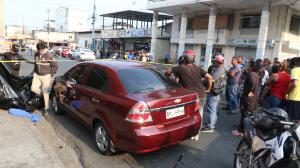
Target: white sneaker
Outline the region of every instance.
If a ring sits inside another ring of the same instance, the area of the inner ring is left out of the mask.
[[[193,140],[198,141],[199,139],[199,134],[196,135],[196,137],[195,135]]]

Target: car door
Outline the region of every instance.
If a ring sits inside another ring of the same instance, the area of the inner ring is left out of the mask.
[[[74,67],[63,76],[64,80],[60,84],[60,94],[60,99],[63,105],[71,114],[71,115],[75,115],[79,117],[76,112],[77,109],[80,108],[81,103],[80,100],[80,96],[79,91],[81,88],[83,84],[87,74],[89,70],[89,68],[88,64],[79,64],[81,65],[77,65]]]
[[[82,103],[78,111],[82,116],[86,124],[90,124],[91,120],[91,119],[95,113],[101,111],[105,111],[106,108],[107,110],[106,103],[106,97],[109,90],[109,84],[108,77],[106,73],[103,68],[97,66],[93,66],[89,72],[89,73],[85,82],[85,87],[80,88],[80,102]]]

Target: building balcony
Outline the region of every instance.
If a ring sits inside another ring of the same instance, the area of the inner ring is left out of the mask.
[[[206,44],[207,38],[207,36],[208,30],[204,30],[205,29],[201,30],[188,30],[186,36],[186,43],[189,44]],[[229,34],[227,29],[216,29],[215,31],[215,35],[214,40],[215,44],[224,45],[226,45],[228,40]],[[179,43],[179,33],[175,35],[177,36],[171,37],[171,43]]]

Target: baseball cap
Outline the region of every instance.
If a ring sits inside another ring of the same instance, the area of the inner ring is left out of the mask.
[[[219,54],[220,55],[216,55],[214,59],[216,61],[220,62],[224,62],[224,57],[223,56]]]
[[[192,50],[187,50],[183,52],[183,55],[190,56],[191,56],[195,57],[196,55],[196,53]]]
[[[190,60],[194,60],[196,55],[196,53],[192,50],[187,50],[183,52],[183,56],[188,59]]]

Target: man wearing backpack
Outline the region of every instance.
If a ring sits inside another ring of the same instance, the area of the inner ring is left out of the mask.
[[[224,63],[224,57],[221,55],[219,54],[215,56],[214,61],[214,65],[211,69],[210,75],[212,76],[213,80],[213,85],[211,90],[209,94],[208,92],[207,98],[207,102],[206,100],[207,106],[207,111],[209,114],[209,121],[208,125],[204,126],[201,130],[203,132],[213,132],[217,121],[217,110],[220,99],[220,96],[223,92],[225,87],[226,77],[226,71],[223,65]]]

